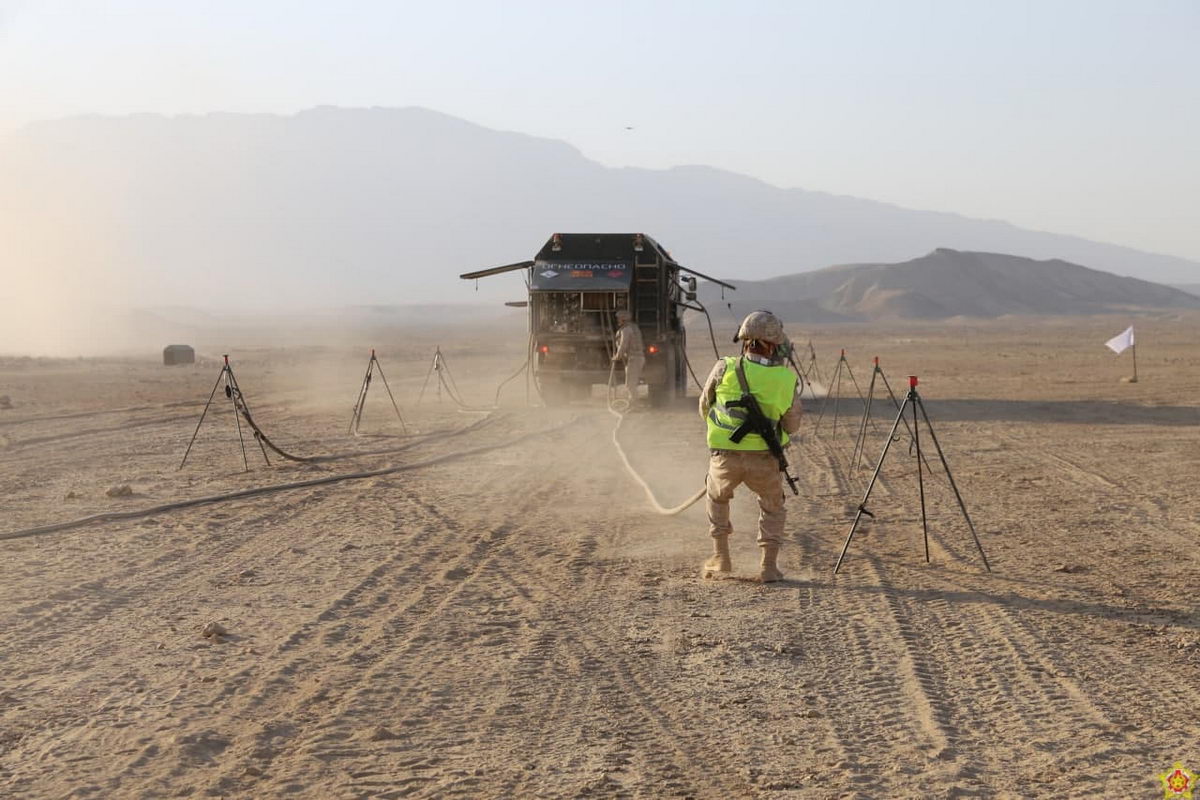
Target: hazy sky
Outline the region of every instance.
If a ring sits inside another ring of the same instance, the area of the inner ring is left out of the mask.
[[[654,167],[708,163],[776,183],[991,218],[1200,260],[1200,0],[1105,0],[825,2],[463,2],[225,2],[0,0],[0,132],[34,120],[86,113],[245,111],[286,113],[320,104],[351,106],[426,106],[493,127],[567,140],[603,164]]]

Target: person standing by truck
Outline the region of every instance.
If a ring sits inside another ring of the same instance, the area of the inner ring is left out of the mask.
[[[786,466],[781,449],[799,428],[803,409],[797,392],[797,377],[787,366],[788,341],[781,321],[768,311],[755,311],[743,319],[735,340],[742,342],[742,355],[718,360],[709,376],[699,399],[699,410],[707,425],[707,443],[710,449],[710,465],[707,478],[706,506],[714,552],[704,565],[705,574],[730,572],[732,568],[729,544],[731,529],[729,503],[737,486],[744,483],[757,495],[760,508],[758,542],[761,549],[760,579],[765,583],[784,579],[777,563],[786,517],[782,479]],[[760,423],[767,426],[767,438],[755,432],[754,415],[761,415]],[[756,403],[747,403],[745,395],[752,395]],[[773,443],[780,455],[770,452]]]
[[[615,342],[613,362],[624,361],[625,367],[625,385],[628,399],[631,406],[635,402],[637,390],[645,363],[644,345],[641,331],[628,310],[622,309],[615,312],[616,320],[619,326],[615,334]]]

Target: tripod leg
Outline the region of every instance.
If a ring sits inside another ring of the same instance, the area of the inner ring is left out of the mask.
[[[228,376],[231,391],[230,395],[234,402],[235,415],[239,414],[245,417],[257,443],[259,444],[265,462],[269,467],[270,463],[263,440],[262,435],[254,423],[246,401],[231,367]],[[239,437],[241,439],[240,419],[238,419]],[[245,456],[244,440],[243,442],[243,455]]]
[[[248,459],[244,444],[244,439],[240,422],[241,417],[238,406],[240,392],[237,389],[236,382],[233,377],[231,370],[228,370],[227,387],[232,404],[242,452],[245,466],[245,471],[249,471],[248,464]]]
[[[967,523],[975,544],[987,571],[991,572],[990,565],[985,554],[975,528],[966,507],[949,467],[920,397],[916,395],[916,402],[920,409],[927,426],[930,436],[934,443],[942,465],[945,470],[950,483],[956,497],[957,501]]]
[[[444,369],[438,371],[439,386],[438,391],[439,400],[440,402],[442,388],[445,388],[447,396],[457,405],[463,405],[456,392],[452,389],[447,377],[447,371]]]
[[[223,367],[216,381],[204,408],[202,414],[185,452],[178,469],[182,469],[184,465],[196,438],[201,425],[205,417],[217,390],[225,373],[225,368]]]
[[[455,379],[448,365],[443,358],[443,373],[446,379],[446,385],[447,391],[456,402],[461,405],[465,405]]]
[[[251,413],[243,394],[240,389],[240,385],[237,380],[230,365],[229,372],[229,376],[232,388],[237,395],[238,400],[246,416],[250,417]]]
[[[809,344],[810,354],[810,365],[812,370],[818,381],[824,383],[824,381],[820,371],[815,352],[810,340]]]
[[[435,355],[425,379],[418,397],[418,406],[422,401],[423,397],[429,382],[430,378],[438,365],[439,354],[435,351]]]
[[[407,433],[407,427],[392,393],[381,366],[376,359],[376,364],[396,414],[401,424],[403,433]]]
[[[442,371],[443,381],[446,390],[452,401],[464,409],[467,405],[463,399],[454,377],[447,364],[443,361],[444,366]]]
[[[812,363],[810,361],[806,366],[801,374],[803,378],[804,384],[811,395],[814,402],[816,399],[815,389],[813,387],[813,382],[810,376]],[[803,400],[803,388],[800,395]]]
[[[839,363],[838,371],[837,388],[834,395],[834,412],[831,439],[836,439],[836,429],[839,416],[840,400],[840,389],[842,382],[842,364],[845,363],[843,354],[842,360]]]
[[[866,504],[875,485],[885,459],[909,400],[907,397],[905,402],[901,407],[891,431],[885,443],[879,459],[866,490],[862,501],[859,505],[855,518],[835,566],[834,574],[837,574],[863,515],[868,513],[866,509]]]
[[[813,431],[814,435],[818,433],[821,421],[826,407],[828,403],[830,387],[826,385],[826,395],[822,400],[818,415],[814,422],[814,427]]]
[[[914,437],[914,441],[917,457],[919,492],[925,556],[926,563],[930,563],[929,542],[927,523],[927,516],[923,478],[923,472],[916,405],[914,402],[912,410]]]
[[[831,394],[834,390],[834,383],[840,379],[841,362],[839,361],[834,373],[831,377],[829,384],[826,388],[827,393],[823,401],[816,421],[814,425],[814,435],[818,430],[826,409],[828,405]]]
[[[876,380],[878,373],[878,367],[873,371],[864,409],[864,415],[856,440],[851,466],[852,470],[857,470],[860,465],[861,458],[864,454],[865,448],[867,419],[870,417]]]
[[[361,396],[354,422],[354,432],[357,436],[361,423],[361,419],[365,409],[365,404],[373,377],[374,365],[373,361],[369,361],[367,370],[364,376],[364,382],[362,387]]]
[[[847,361],[847,372],[855,388],[861,402],[866,402],[854,376],[852,370]],[[877,428],[873,420],[869,420],[873,430]],[[872,383],[874,380],[874,374],[873,372]]]
[[[372,363],[369,361],[367,370],[362,383],[352,412],[352,416],[348,430],[348,434],[353,435],[357,435],[359,425],[369,383]]]

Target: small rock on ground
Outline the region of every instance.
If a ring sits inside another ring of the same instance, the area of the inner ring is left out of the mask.
[[[398,738],[396,734],[383,726],[376,726],[371,732],[368,737],[370,741],[378,741],[393,740]]]
[[[227,629],[217,621],[210,621],[204,625],[200,634],[206,638],[212,638],[222,636],[227,633]]]

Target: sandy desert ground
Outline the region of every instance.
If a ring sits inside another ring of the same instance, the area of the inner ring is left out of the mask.
[[[698,578],[709,545],[701,507],[670,518],[653,515],[608,440],[614,422],[602,402],[554,410],[525,408],[519,380],[495,413],[462,410],[430,393],[415,405],[435,339],[383,333],[335,347],[238,346],[238,342],[198,342],[203,364],[165,369],[156,358],[0,361],[0,391],[14,406],[0,412],[0,533],[246,489],[406,465],[479,448],[498,447],[406,471],[327,483],[0,542],[0,795],[7,798],[296,797],[1123,798],[1163,796],[1157,776],[1178,761],[1200,771],[1200,620],[1196,604],[1200,502],[1200,315],[1138,319],[1140,383],[1119,383],[1130,365],[1101,346],[1128,322],[1110,318],[791,330],[801,343],[811,335],[826,374],[843,346],[862,384],[877,354],[894,386],[915,373],[994,570],[985,573],[943,477],[928,481],[933,562],[923,561],[914,460],[898,442],[840,575],[831,574],[868,472],[849,467],[855,404],[844,404],[836,436],[828,418],[791,448],[802,494],[790,500],[784,584],[756,583],[753,501],[743,492],[735,502],[735,578]],[[707,461],[702,424],[690,405],[628,417],[620,437],[665,504],[677,503],[700,486]],[[217,373],[222,346],[232,346],[236,374],[261,426],[284,450],[341,458],[266,466],[250,439],[245,472],[229,403],[220,394],[184,470],[177,465]],[[520,330],[443,339],[442,346],[464,399],[483,407],[519,360]],[[376,382],[358,439],[345,434],[369,346],[375,346],[415,434],[403,436]],[[882,409],[867,452],[877,455],[890,414]],[[692,360],[707,370],[712,350],[693,334]],[[215,621],[226,634],[201,635]]]

